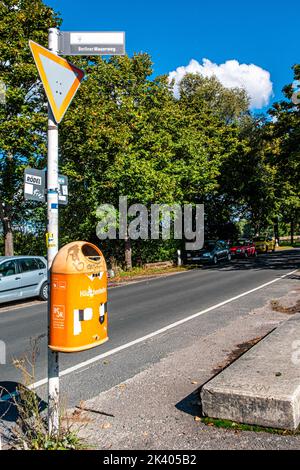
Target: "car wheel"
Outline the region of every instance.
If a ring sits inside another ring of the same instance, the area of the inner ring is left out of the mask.
[[[244,257],[247,258],[248,258],[248,253],[246,250],[244,253]]]
[[[257,251],[254,251],[253,256],[256,257],[257,257]]]
[[[218,262],[218,259],[216,255],[213,257],[213,263],[215,266]]]
[[[41,287],[39,296],[41,300],[46,301],[48,300],[48,283],[46,282],[44,282]]]
[[[227,258],[228,261],[231,261],[232,258],[231,253],[228,253]]]
[[[268,253],[268,246],[266,246],[265,249],[265,253]]]

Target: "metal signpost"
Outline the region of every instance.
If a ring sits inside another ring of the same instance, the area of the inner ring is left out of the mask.
[[[51,244],[49,241],[50,235],[47,236],[48,283],[48,337],[49,339],[50,317],[50,269],[54,258],[58,250],[58,154],[58,127],[56,123],[50,103],[48,101],[48,147],[47,170],[47,234],[51,234]],[[57,434],[59,430],[59,358],[57,352],[51,351],[48,347],[48,430],[49,434]],[[49,30],[48,43],[49,50],[57,55],[58,43],[58,37],[57,30],[53,28]]]
[[[29,44],[32,52],[43,84],[48,98],[48,152],[47,175],[47,247],[48,269],[48,297],[50,294],[50,271],[53,260],[58,250],[58,213],[59,193],[58,170],[58,124],[62,119],[76,92],[85,73],[57,55],[58,49],[58,39],[59,31],[52,27],[49,31],[48,43],[49,51],[31,40]],[[48,421],[50,434],[57,433],[59,428],[59,366],[58,353],[48,349]],[[48,300],[48,326],[50,323],[50,303]]]
[[[65,55],[125,55],[125,34],[121,32],[62,32],[55,28],[49,29],[48,44],[49,50],[32,41],[29,44],[42,82],[48,99],[48,153],[47,176],[47,238],[48,274],[48,339],[49,337],[50,315],[50,269],[54,258],[58,250],[58,204],[66,204],[68,199],[68,184],[67,177],[58,174],[58,124],[62,119],[76,92],[84,76],[84,72],[57,55],[59,53]],[[59,353],[48,348],[48,428],[49,434],[57,434],[59,429]],[[27,194],[32,190],[27,187]]]

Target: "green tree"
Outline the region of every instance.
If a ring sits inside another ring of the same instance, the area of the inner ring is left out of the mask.
[[[241,203],[241,191],[237,190],[241,182],[233,176],[238,166],[237,162],[242,161],[248,149],[247,141],[241,136],[241,129],[245,127],[250,118],[248,109],[249,101],[245,91],[238,89],[226,89],[215,77],[209,78],[187,74],[180,84],[180,104],[183,108],[187,123],[181,127],[185,136],[183,140],[190,149],[188,158],[184,152],[181,159],[182,165],[186,167],[182,181],[185,194],[189,202],[203,202],[205,206],[207,236],[224,236],[226,226],[237,216]]]
[[[14,251],[13,240],[13,228],[28,216],[32,221],[35,211],[31,210],[33,206],[24,202],[23,193],[23,174],[25,166],[33,166],[37,168],[45,168],[46,142],[47,110],[45,97],[40,83],[37,78],[37,71],[28,44],[29,38],[45,46],[47,45],[47,38],[48,28],[58,26],[61,22],[57,14],[40,0],[0,0],[0,78],[5,86],[5,101],[0,106],[0,214],[5,242],[5,255],[12,255]]]
[[[296,105],[290,100],[294,91],[291,84],[283,88],[286,99],[274,104],[272,108],[269,112],[274,121],[268,125],[269,146],[269,158],[271,163],[276,170],[276,196],[278,201],[279,207],[278,213],[282,221],[290,223],[291,242],[293,243],[294,231],[299,224],[300,216],[300,116],[300,104]],[[300,81],[300,64],[293,67],[295,81]]]
[[[119,195],[127,196],[129,204],[140,202],[148,206],[152,203],[206,203],[209,223],[216,218],[215,208],[218,207],[218,216],[227,221],[232,213],[232,208],[225,205],[224,192],[220,187],[222,168],[226,161],[235,159],[245,152],[245,143],[240,139],[239,128],[248,116],[248,101],[245,93],[238,90],[226,90],[216,79],[204,80],[188,76],[182,82],[180,100],[175,99],[165,76],[151,81],[152,67],[150,57],[146,54],[138,54],[131,59],[127,57],[114,57],[107,61],[97,58],[90,62],[79,59],[76,64],[86,69],[88,77],[76,99],[76,106],[66,116],[60,128],[61,142],[61,170],[70,176],[70,204],[61,212],[63,242],[69,241],[70,237],[87,238],[95,241],[96,209],[100,203],[112,203],[117,208]],[[128,239],[125,244],[125,265],[131,267],[131,248]],[[124,252],[119,243],[109,242],[110,247],[122,256]],[[149,246],[157,250],[157,244],[150,242],[145,250],[149,258]],[[217,94],[219,100],[211,100]]]
[[[240,88],[225,88],[219,80],[215,76],[209,77],[204,77],[199,74],[186,74],[180,83],[179,90],[181,100],[194,105],[194,107],[200,111],[200,107],[204,107],[227,124],[238,121],[241,122],[249,116],[249,98],[245,90]]]
[[[82,86],[72,113],[68,113],[61,127],[61,154],[62,170],[71,177],[69,205],[62,215],[62,232],[66,233],[65,239],[74,233],[95,240],[96,216],[97,206],[103,203],[111,203],[118,208],[119,196],[127,196],[129,205],[140,202],[147,206],[155,202],[171,203],[177,199],[176,172],[173,165],[174,157],[174,149],[169,128],[177,124],[173,97],[165,76],[152,80],[148,79],[152,72],[152,64],[148,54],[137,54],[132,57],[114,57],[106,61],[96,57],[88,64],[77,62],[88,72],[88,79]],[[131,267],[131,251],[130,240],[125,240],[125,265]],[[79,205],[77,194],[81,195]]]

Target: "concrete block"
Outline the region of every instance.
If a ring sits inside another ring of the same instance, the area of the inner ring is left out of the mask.
[[[252,424],[260,426],[296,430],[300,423],[300,314],[295,314],[265,338],[205,385],[202,389],[201,394],[202,408],[205,415],[214,418],[226,419],[241,423]]]

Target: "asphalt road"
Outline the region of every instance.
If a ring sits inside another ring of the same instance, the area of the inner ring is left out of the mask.
[[[60,369],[64,370],[98,355],[140,338],[179,320],[252,289],[292,271],[300,267],[300,250],[290,250],[260,256],[256,259],[235,260],[231,263],[197,269],[174,275],[109,289],[109,303],[108,307],[109,323],[109,341],[100,347],[85,352],[60,355]],[[26,351],[30,351],[30,338],[41,336],[40,351],[36,364],[35,381],[45,378],[47,373],[47,351],[46,340],[47,322],[46,305],[41,303],[5,311],[0,311],[0,339],[6,343],[7,351],[7,365],[0,365],[0,384],[20,380],[20,374],[12,364],[13,358],[21,358]],[[126,366],[119,365],[119,369],[113,369],[111,380],[106,381],[107,385],[120,382],[130,376],[134,368],[128,369],[128,361],[134,363],[139,362],[139,368],[144,368],[156,358],[149,359],[146,354],[138,357],[133,354],[141,349],[132,345],[130,353],[122,352]],[[79,383],[85,382],[85,388],[89,388],[86,381],[97,380],[91,376],[94,372],[86,373],[87,367],[70,374],[66,380],[67,388],[72,396],[72,387]],[[209,322],[217,328],[213,310],[201,317],[204,332]],[[168,352],[177,347],[176,341],[168,346]],[[165,340],[167,332],[161,335],[161,345]],[[89,390],[89,396],[93,396],[93,390]],[[97,391],[104,388],[99,386]],[[218,322],[222,321],[219,317]]]

